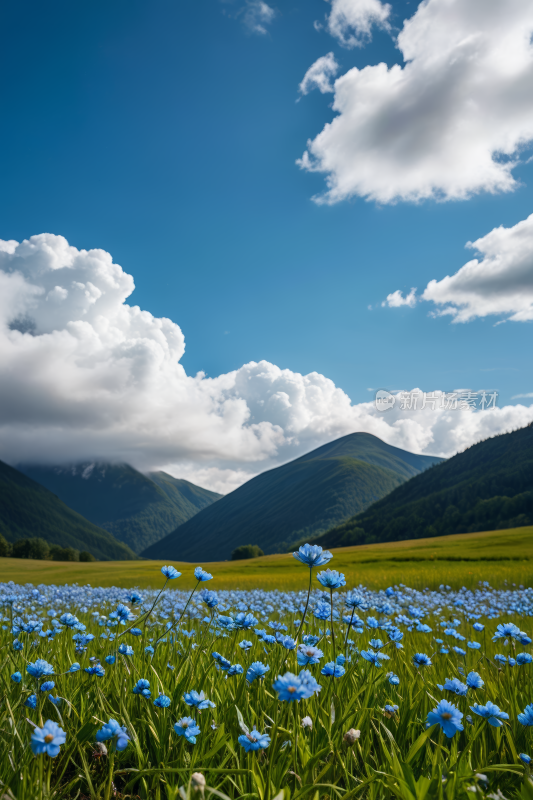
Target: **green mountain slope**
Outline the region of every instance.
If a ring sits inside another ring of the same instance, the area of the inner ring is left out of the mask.
[[[0,461],[0,533],[12,543],[22,538],[43,537],[48,543],[72,547],[78,550],[88,550],[99,560],[115,560],[132,559],[136,556],[128,546],[118,541],[108,532],[96,526],[68,507],[50,491],[17,470]]]
[[[259,475],[195,516],[164,539],[143,551],[143,556],[150,558],[178,558],[182,560],[216,560],[229,558],[236,547],[246,543],[258,544],[266,554],[283,551],[303,537],[311,537],[362,510],[412,476],[441,460],[430,456],[418,456],[387,445],[376,437],[365,433],[355,433],[341,438],[282,466]]]
[[[86,463],[68,466],[39,466],[21,465],[21,471],[57,495],[63,502],[95,524],[108,531],[138,553],[160,539],[193,516],[200,510],[222,496],[161,472],[145,475],[126,464]]]
[[[533,424],[528,427],[483,441],[403,484],[386,497],[345,523],[316,538],[313,542],[328,547],[334,547],[472,532],[511,528],[533,524]]]

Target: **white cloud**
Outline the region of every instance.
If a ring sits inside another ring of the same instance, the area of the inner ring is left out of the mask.
[[[511,399],[531,398],[533,398],[533,392],[528,393],[518,394],[512,397]]]
[[[134,287],[133,280],[104,250],[76,250],[63,237],[44,234],[20,243],[0,243],[0,457],[12,464],[30,461],[49,463],[114,459],[128,462],[144,470],[162,468],[219,491],[227,491],[253,475],[287,461],[326,442],[353,431],[368,431],[396,446],[419,452],[448,455],[488,435],[521,426],[533,419],[533,408],[520,405],[483,411],[377,412],[372,401],[353,406],[348,396],[329,379],[317,373],[301,375],[266,362],[252,363],[214,378],[187,375],[179,361],[184,351],[184,337],[178,325],[169,319],[158,318],[126,302]]]
[[[387,27],[387,21],[391,11],[391,5],[380,3],[380,0],[331,0],[331,10],[327,19],[327,30],[333,36],[344,46],[350,48],[359,47],[371,39],[371,31],[373,26]]]
[[[243,22],[245,26],[250,32],[262,35],[267,34],[267,25],[271,23],[276,15],[276,11],[262,0],[247,0],[243,13]]]
[[[299,90],[302,95],[305,95],[315,88],[318,88],[321,93],[326,93],[334,91],[331,81],[337,73],[339,66],[332,51],[325,56],[318,58],[307,71],[299,86]]]
[[[533,31],[533,4],[528,0],[425,0],[405,23],[397,41],[405,61],[405,66],[380,64],[359,69],[353,68],[336,80],[333,108],[338,114],[311,142],[299,163],[303,169],[327,174],[328,191],[316,201],[330,204],[356,195],[387,204],[398,200],[417,201],[424,198],[463,199],[480,192],[508,192],[518,185],[512,173],[521,149],[533,140],[533,47],[530,39]]]
[[[403,306],[414,307],[417,301],[416,292],[416,288],[412,288],[410,292],[404,297],[402,291],[397,290],[387,295],[386,300],[382,302],[381,306],[395,307],[399,307]]]
[[[482,257],[472,259],[451,276],[429,282],[422,296],[422,300],[431,301],[439,306],[438,314],[452,315],[454,322],[467,322],[479,317],[494,315],[503,315],[511,321],[533,321],[533,214],[509,229],[501,226],[474,242],[466,245],[478,252]]]

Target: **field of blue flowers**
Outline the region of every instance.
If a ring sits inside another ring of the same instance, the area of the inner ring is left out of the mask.
[[[212,576],[200,567],[195,568],[196,588],[189,594],[178,590],[180,573],[172,566],[164,567],[160,591],[128,591],[117,588],[0,584],[1,615],[0,800],[117,798],[298,800],[403,798],[407,800],[467,798],[533,798],[530,764],[533,753],[533,701],[531,641],[533,590],[522,586],[495,590],[485,581],[476,589],[416,591],[401,584],[376,592],[360,586],[347,590],[343,574],[329,567],[331,553],[305,544],[295,555],[309,575],[309,592],[212,591]]]

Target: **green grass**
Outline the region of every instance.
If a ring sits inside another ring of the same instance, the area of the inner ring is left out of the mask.
[[[443,583],[455,587],[476,585],[479,580],[489,580],[493,588],[502,588],[505,582],[528,585],[533,584],[533,526],[486,532],[335,549],[335,568],[344,572],[349,586],[361,583],[370,588],[382,588],[387,585],[401,583],[417,588],[434,588]],[[95,586],[148,587],[158,586],[158,570],[166,561],[137,561],[82,563],[68,563],[10,559],[0,559],[0,570],[4,580],[12,580],[16,583],[52,584],[75,583]],[[289,553],[244,561],[203,562],[202,566],[216,576],[216,589],[251,589],[255,588],[289,590],[306,588],[307,577]],[[179,588],[191,589],[195,581],[190,576],[190,565],[182,562],[172,562],[183,574],[179,581]]]
[[[278,675],[300,672],[295,653],[278,644],[265,645],[253,631],[273,621],[286,623],[289,636],[296,637],[295,606],[288,611],[287,597],[277,607],[278,595],[250,600],[266,612],[260,624],[250,619],[247,628],[226,633],[222,626],[200,621],[208,609],[203,605],[196,619],[181,616],[173,593],[164,593],[154,614],[152,602],[145,598],[148,617],[137,616],[138,638],[123,627],[98,625],[110,620],[118,598],[108,602],[100,593],[68,592],[67,599],[53,589],[45,600],[28,591],[14,614],[27,620],[40,616],[49,627],[49,608],[73,611],[94,637],[83,653],[76,652],[71,630],[65,628],[51,640],[34,632],[18,633],[23,649],[12,647],[10,600],[3,608],[3,625],[0,634],[0,788],[2,800],[202,800],[190,783],[195,772],[206,780],[205,800],[436,800],[503,799],[530,800],[533,789],[517,753],[533,753],[533,728],[522,725],[517,717],[531,701],[531,665],[500,668],[494,659],[499,652],[511,656],[532,650],[514,640],[491,642],[498,622],[513,622],[531,636],[531,618],[507,611],[500,619],[481,619],[487,628],[478,634],[464,610],[445,599],[434,613],[425,610],[426,632],[402,622],[403,648],[396,649],[385,632],[369,626],[369,617],[382,615],[375,609],[357,612],[368,623],[364,629],[348,631],[344,621],[318,620],[308,611],[306,632],[317,635],[324,658],[309,669],[322,689],[297,703],[280,701],[274,683]],[[434,541],[415,550],[411,547],[351,549],[337,552],[330,566],[357,574],[361,568],[386,571],[394,563],[407,570],[408,562],[391,562],[390,558],[427,557],[479,556],[471,564],[481,577],[493,580],[494,564],[504,568],[503,554],[531,540],[531,531],[515,530],[503,551],[499,538],[454,537],[436,548]],[[277,572],[295,589],[295,563],[279,557],[248,564],[218,564],[211,587],[223,581],[249,579],[262,569]],[[61,726],[66,738],[57,757],[33,756],[29,743],[34,728],[49,718]],[[461,712],[463,727],[448,740],[437,725],[426,729],[427,716],[444,697]],[[110,718],[126,729],[131,741],[123,752],[115,752],[113,739],[106,740],[107,752],[95,759],[96,734]],[[27,674],[27,664],[43,658],[53,666],[54,695],[63,698],[58,708],[50,702],[40,680]],[[470,671],[476,671],[485,684],[462,697],[438,688],[448,677],[463,680]],[[492,727],[469,707],[492,700],[507,717],[500,727]],[[246,753],[238,739],[253,726],[270,737],[267,749]],[[183,716],[192,717],[201,729],[193,745],[175,732],[174,725]],[[378,636],[386,643],[381,667],[373,666],[359,654]],[[119,565],[69,565],[69,579],[93,566],[93,581],[103,574],[111,581]],[[186,705],[183,695],[193,689],[204,693],[216,706],[200,712]],[[480,646],[456,654],[440,623]],[[243,668],[243,673],[228,677],[214,666],[213,650]],[[336,679],[322,675],[321,667],[346,652],[345,672]],[[148,581],[160,587],[164,584],[155,561],[136,566]],[[246,681],[246,670],[256,660],[270,667],[263,680]],[[150,681],[151,698],[132,693],[139,677]],[[91,658],[99,660],[106,671],[100,678],[86,673]],[[431,655],[432,664],[417,669],[412,662],[415,652]],[[239,598],[233,597],[222,613],[235,619]],[[160,692],[170,700],[169,708],[157,708],[153,702]],[[449,563],[429,560],[410,564],[413,569]],[[132,655],[117,654],[119,642],[133,647]],[[23,704],[35,692],[37,707],[32,710]],[[385,713],[385,704],[399,706],[393,717]],[[399,686],[389,684],[389,670],[399,677]],[[345,735],[352,728],[361,735],[347,742]],[[312,729],[301,727],[304,716],[312,719]],[[445,638],[449,650],[441,652],[438,637]],[[28,562],[25,577],[39,575]],[[248,651],[238,647],[243,639],[251,640]],[[71,674],[69,667],[76,660],[82,668]],[[19,683],[10,678],[15,669],[22,674]],[[342,599],[336,591],[333,596],[342,613]],[[308,576],[308,569],[296,563],[299,574]],[[144,650],[149,641],[156,647],[152,655]],[[172,634],[164,627],[167,620],[174,622]],[[120,636],[110,641],[102,633]],[[115,663],[104,660],[115,653]],[[497,562],[480,560],[497,556]]]

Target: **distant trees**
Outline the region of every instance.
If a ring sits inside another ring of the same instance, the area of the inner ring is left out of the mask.
[[[0,557],[7,557],[11,555],[11,544],[6,540],[2,534],[0,534]]]
[[[248,544],[237,547],[232,553],[231,560],[240,560],[245,559],[256,558],[264,555],[263,550],[259,546],[255,545]]]
[[[9,557],[26,559],[49,560],[67,562],[93,562],[97,560],[89,551],[79,551],[71,546],[64,547],[54,544],[49,544],[45,539],[38,537],[19,539],[11,544],[0,533],[0,557]]]

